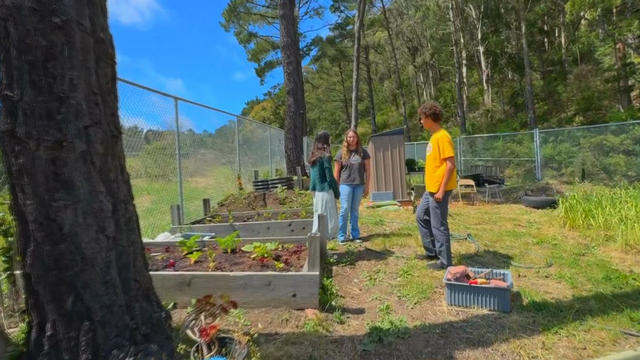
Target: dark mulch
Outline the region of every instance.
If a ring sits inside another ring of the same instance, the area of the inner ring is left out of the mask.
[[[207,249],[202,249],[202,255],[192,264],[190,259],[184,255],[181,249],[176,246],[149,246],[145,248],[150,271],[195,271],[240,272],[264,272],[268,271],[295,272],[301,271],[307,259],[308,250],[305,244],[297,244],[290,248],[282,246],[280,250],[273,250],[273,258],[265,259],[251,258],[252,253],[246,252],[240,250],[230,253],[223,252],[221,248],[214,244],[207,247],[215,252],[213,269],[211,269],[211,263],[207,254]],[[275,260],[284,264],[283,268],[277,269]]]
[[[220,213],[248,211],[266,209],[283,209],[304,208],[312,206],[312,198],[311,193],[307,191],[284,190],[282,191],[277,191],[261,193],[251,192],[241,192],[231,194],[224,199],[218,202],[217,207],[214,211]]]

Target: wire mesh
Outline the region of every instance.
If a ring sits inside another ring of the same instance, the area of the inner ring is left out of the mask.
[[[237,152],[235,137],[236,117],[189,103],[179,102],[179,112],[180,134],[179,141],[180,147],[183,202],[183,219],[187,223],[203,217],[202,199],[208,198],[214,206],[217,202],[230,193],[236,191],[236,164]]]
[[[540,135],[541,157],[543,178],[566,182],[586,181],[601,184],[615,184],[640,181],[640,121],[563,129],[541,130]]]
[[[169,228],[171,222],[169,214],[170,205],[179,203],[179,194],[178,169],[176,151],[176,129],[174,103],[172,99],[119,81],[118,85],[119,101],[119,113],[123,135],[123,144],[126,160],[126,166],[129,173],[142,233],[143,237],[152,237]]]
[[[470,136],[460,136],[459,151],[461,155],[459,161],[459,173],[464,176],[479,173],[503,177],[506,184],[521,184],[536,181],[534,134],[531,130],[526,132]]]

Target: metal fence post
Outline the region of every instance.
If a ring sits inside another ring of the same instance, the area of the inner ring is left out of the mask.
[[[268,148],[269,161],[270,177],[273,178],[274,176],[273,166],[272,157],[272,152],[271,133],[271,126],[269,126],[268,129]]]
[[[458,146],[459,170],[459,174],[462,175],[464,174],[464,164],[463,160],[462,141],[462,136],[460,136],[457,138]]]
[[[535,127],[534,132],[534,143],[535,159],[535,163],[536,177],[537,181],[542,181],[541,156],[540,142],[539,133],[539,129]]]
[[[240,163],[239,146],[239,123],[240,119],[236,117],[235,126],[235,132],[236,152],[236,166],[237,174],[241,173]]]
[[[175,116],[176,130],[176,148],[177,164],[178,186],[180,206],[181,211],[180,214],[180,222],[184,224],[184,204],[183,183],[181,163],[181,157],[180,136],[179,113],[178,99],[173,97],[174,101]]]

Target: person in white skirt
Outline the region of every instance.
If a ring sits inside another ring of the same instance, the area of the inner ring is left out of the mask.
[[[338,218],[336,200],[340,198],[340,194],[338,185],[332,171],[332,158],[330,152],[330,136],[328,132],[324,131],[320,131],[315,138],[311,153],[308,160],[311,167],[310,182],[310,191],[314,192],[314,198],[313,205],[314,211],[313,232],[319,232],[318,225],[318,214],[322,214],[326,216],[328,224],[328,238],[333,239],[337,237],[338,229]]]

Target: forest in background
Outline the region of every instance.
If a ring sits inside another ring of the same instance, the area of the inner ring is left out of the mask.
[[[370,134],[406,125],[410,129],[407,141],[426,140],[426,133],[419,128],[416,111],[420,104],[428,100],[438,101],[445,109],[445,124],[453,135],[491,133],[595,124],[639,119],[640,94],[638,90],[640,59],[640,2],[633,0],[547,0],[540,1],[452,0],[332,0],[325,4],[316,1],[298,0],[297,5],[307,119],[306,134],[325,128],[338,140],[352,122],[352,96],[356,8],[365,6],[363,21],[360,27],[359,82],[357,101],[357,129],[366,140]],[[277,26],[278,13],[273,1],[232,0],[225,11],[225,25],[246,49],[248,58],[256,64],[256,74],[263,79],[270,70],[279,66],[278,34],[268,30],[269,26]],[[287,90],[279,84],[261,97],[248,101],[241,115],[284,128]],[[309,30],[318,24],[319,19],[329,27],[328,35],[308,38]]]

